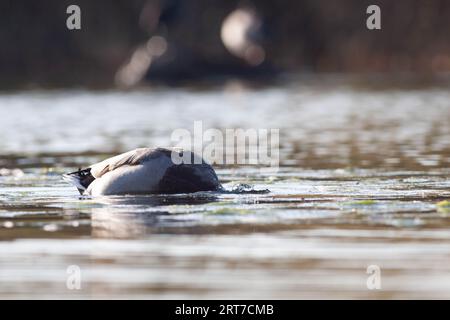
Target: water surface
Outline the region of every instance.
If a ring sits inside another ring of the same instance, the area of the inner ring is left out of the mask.
[[[381,298],[450,298],[450,207],[438,203],[450,198],[450,91],[443,89],[373,91],[341,85],[290,85],[250,90],[234,82],[224,88],[211,90],[163,89],[127,92],[51,91],[31,91],[0,95],[0,257],[0,298]],[[75,189],[61,180],[61,174],[103,159],[113,154],[141,146],[169,146],[171,132],[178,128],[192,129],[195,120],[202,120],[204,128],[280,128],[280,167],[278,171],[262,173],[257,166],[217,166],[217,172],[227,191],[239,190],[239,184],[249,184],[253,190],[270,192],[234,192],[163,196],[80,197]],[[82,290],[69,290],[66,286],[69,265],[79,265],[82,276]],[[381,267],[381,290],[368,290],[366,269],[370,264]]]

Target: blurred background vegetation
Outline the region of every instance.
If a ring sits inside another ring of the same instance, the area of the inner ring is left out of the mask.
[[[284,74],[314,74],[319,73],[404,75],[431,78],[448,74],[450,70],[450,1],[446,0],[295,0],[262,0],[248,1],[226,0],[126,0],[113,1],[101,0],[44,0],[40,1],[2,0],[0,4],[0,89],[47,87],[75,87],[80,86],[92,88],[129,87],[150,83],[181,84],[197,81],[213,82],[231,78],[258,80],[272,80]],[[66,26],[66,7],[76,3],[81,9],[81,30],[68,30]],[[370,30],[366,29],[367,7],[372,4],[380,5],[382,30]]]

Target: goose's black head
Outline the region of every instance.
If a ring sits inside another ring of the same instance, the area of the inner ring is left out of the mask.
[[[63,175],[64,178],[76,186],[81,195],[83,193],[95,179],[96,178],[92,176],[90,168],[84,169],[80,169],[77,171],[73,172]]]

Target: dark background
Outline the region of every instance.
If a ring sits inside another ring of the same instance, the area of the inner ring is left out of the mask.
[[[166,39],[168,46],[167,52],[153,61],[138,84],[157,82],[167,84],[188,83],[199,81],[223,80],[231,77],[258,80],[269,80],[286,73],[306,74],[325,73],[354,74],[380,74],[431,77],[444,75],[450,71],[450,1],[446,0],[321,0],[273,1],[269,0],[247,1],[223,0],[124,0],[114,1],[62,0],[25,1],[1,0],[0,5],[0,89],[44,87],[67,87],[78,86],[100,88],[117,86],[117,71],[128,61],[137,48],[156,35]],[[229,52],[220,37],[221,27],[225,18],[237,8],[249,8],[256,12],[261,22],[251,35],[252,39],[265,50],[264,61],[256,66]],[[371,3],[381,7],[382,30],[367,30],[366,25],[366,9]],[[81,30],[71,31],[66,28],[67,8],[71,3],[81,7]]]

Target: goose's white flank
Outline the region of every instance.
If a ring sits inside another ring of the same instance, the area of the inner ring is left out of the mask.
[[[77,187],[80,194],[93,196],[106,195],[135,194],[146,194],[189,193],[201,191],[217,191],[222,188],[213,168],[197,155],[188,151],[177,151],[161,148],[140,148],[115,156],[84,169],[62,175],[64,179]],[[172,160],[172,152],[178,152],[179,158],[190,159],[190,163],[175,164]]]

